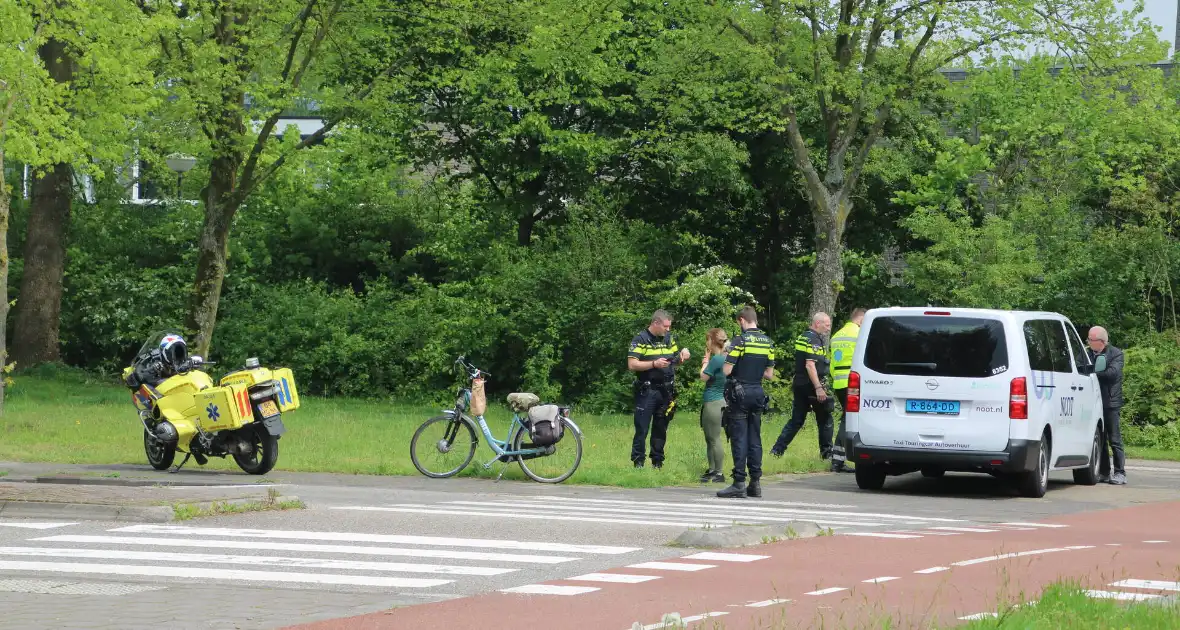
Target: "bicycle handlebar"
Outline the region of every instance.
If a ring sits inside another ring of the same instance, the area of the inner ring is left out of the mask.
[[[460,355],[455,362],[455,365],[458,365],[466,371],[469,378],[473,380],[481,377],[490,376],[490,373],[482,370],[467,362],[465,356]]]

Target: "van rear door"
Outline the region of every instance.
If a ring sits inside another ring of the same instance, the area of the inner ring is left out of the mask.
[[[858,421],[860,439],[867,446],[967,451],[1001,451],[1007,447],[1010,429],[1008,410],[1009,394],[1009,348],[1003,320],[982,315],[930,315],[916,314],[882,314],[872,319],[865,340],[861,381],[861,403]]]

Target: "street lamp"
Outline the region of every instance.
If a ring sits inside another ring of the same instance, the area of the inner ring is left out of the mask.
[[[166,158],[166,165],[178,175],[177,194],[178,198],[181,198],[181,187],[183,175],[194,167],[197,161],[195,157],[182,154],[172,154]]]

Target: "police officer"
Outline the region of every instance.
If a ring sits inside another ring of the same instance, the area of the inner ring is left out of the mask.
[[[835,401],[828,392],[824,381],[830,382],[830,374],[827,345],[823,337],[831,330],[831,319],[825,312],[817,312],[812,318],[811,327],[796,338],[794,346],[795,365],[792,383],[793,397],[792,418],[784,427],[772,448],[771,455],[781,457],[802,426],[809,410],[814,411],[819,431],[819,447],[822,459],[830,458],[832,443],[832,413]]]
[[[842,414],[832,450],[831,471],[836,472],[852,472],[846,466],[846,461],[844,445],[845,422],[848,388],[848,380],[860,327],[865,314],[865,308],[854,308],[847,323],[832,336],[830,346],[830,360],[833,391],[841,406]]]
[[[774,378],[775,355],[773,342],[757,325],[757,316],[754,308],[746,305],[738,315],[738,323],[743,333],[734,339],[722,369],[727,377],[725,395],[727,406],[725,417],[726,427],[731,443],[731,451],[734,464],[732,485],[716,493],[718,497],[733,498],[742,496],[761,497],[760,480],[762,471],[761,414],[767,407],[768,399],[762,386],[762,380]],[[748,468],[749,486],[745,486]]]
[[[654,312],[648,327],[633,338],[627,355],[628,369],[638,374],[635,386],[634,435],[631,454],[631,459],[635,468],[642,468],[645,460],[645,443],[650,428],[650,457],[654,468],[662,468],[667,428],[675,402],[675,392],[674,373],[675,367],[688,359],[690,355],[688,348],[680,349],[670,331],[672,320],[669,314],[661,309]]]

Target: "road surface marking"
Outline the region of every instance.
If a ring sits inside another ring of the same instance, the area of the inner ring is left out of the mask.
[[[994,618],[998,617],[998,612],[983,612],[970,615],[964,616],[957,618],[960,620],[978,620],[990,618]]]
[[[952,566],[967,566],[1005,559],[1052,553],[1065,551],[1087,549],[1095,548],[1092,546],[1069,546],[1071,547],[1050,548],[1020,552],[1016,552],[1001,554],[962,561],[952,563]]]
[[[386,556],[456,559],[534,564],[555,564],[580,560],[576,557],[548,556],[542,555],[386,547],[266,542],[262,541],[224,540],[193,540],[174,538],[74,535],[59,535],[30,539],[34,542],[55,542],[199,548],[205,550],[212,548],[228,549],[288,551]]]
[[[600,590],[598,587],[572,586],[541,584],[535,584],[503,589],[500,592],[511,593],[529,594],[560,595],[567,596],[587,593]]]
[[[960,532],[934,531],[924,530],[895,530],[886,533],[905,534],[913,534],[919,537],[932,535],[939,536],[957,536],[963,534]]]
[[[789,599],[772,599],[768,600],[746,604],[747,607],[767,607],[784,603],[787,603],[793,600]]]
[[[1180,582],[1151,580],[1128,579],[1108,584],[1111,586],[1130,588],[1138,588],[1154,590],[1180,591]]]
[[[254,566],[273,566],[278,567],[331,569],[343,571],[375,571],[489,576],[500,575],[519,570],[492,567],[462,566],[355,561],[269,556],[239,556],[219,554],[204,554],[91,549],[21,547],[0,547],[0,556],[22,556],[82,559],[114,559],[154,561],[181,564],[242,564]]]
[[[847,588],[843,587],[833,587],[810,592],[804,593],[806,595],[819,596],[833,593],[848,590]]]
[[[533,510],[520,518],[563,520],[587,520],[591,522],[610,522],[644,524],[659,524],[699,526],[706,524],[727,525],[736,522],[786,522],[799,519],[797,515],[726,511],[722,513],[703,511],[699,508],[684,510],[663,510],[641,507],[564,505],[521,501],[516,502],[500,501],[493,502],[461,501],[449,501],[439,506],[416,504],[397,504],[393,507],[403,510],[413,508],[424,513],[433,513],[426,510],[444,510],[451,506],[458,506],[472,511],[455,513],[488,516],[502,516],[515,517],[521,514],[521,509]],[[861,526],[880,526],[886,523],[820,518],[815,518],[818,524]],[[688,519],[674,522],[645,520],[622,520],[615,514],[627,516]],[[367,509],[390,509],[376,507]],[[690,519],[703,519],[696,522]],[[344,507],[332,509],[350,509]]]
[[[627,574],[601,573],[590,573],[565,579],[575,581],[605,582],[610,583],[639,583],[659,579],[659,576],[654,576]]]
[[[0,522],[0,527],[6,527],[30,529],[49,529],[63,527],[78,524],[74,522],[24,522],[15,521],[11,522]]]
[[[396,507],[390,506],[335,506],[328,508],[336,510],[391,512],[421,514],[496,517],[532,520],[543,520],[589,522],[678,527],[703,527],[709,525],[723,525],[729,522],[705,521],[669,521],[628,519],[617,517],[607,517],[556,515],[510,511],[472,510],[448,509],[425,506],[416,506],[409,504],[402,504]]]
[[[1107,543],[1106,546],[1121,546],[1121,544],[1117,543]]]
[[[750,562],[768,558],[771,556],[760,555],[731,553],[709,552],[703,552],[682,557],[687,559],[739,562]]]
[[[1160,540],[1147,540],[1142,542],[1152,544],[1158,544],[1167,543],[1170,541]]]
[[[1067,525],[1061,524],[1021,522],[1003,522],[998,525],[1006,525],[1037,528],[1064,528],[1069,526]]]
[[[728,612],[711,612],[703,614],[690,616],[682,618],[681,622],[687,623],[704,620],[710,618],[723,616],[729,614]]]
[[[999,530],[991,529],[963,527],[937,526],[933,526],[928,529],[946,531],[962,532],[985,533],[995,532]]]
[[[256,571],[216,568],[180,567],[42,562],[38,561],[0,561],[0,571],[33,571],[61,573],[116,575],[128,575],[181,578],[203,578],[217,580],[330,584],[403,588],[417,588],[432,587],[452,583],[452,580],[391,577]]]
[[[913,539],[920,538],[923,536],[917,535],[892,533],[876,532],[845,532],[840,535],[853,536],[878,537],[881,538],[908,539]]]
[[[875,584],[900,579],[897,577],[891,577],[887,576],[885,577],[881,577],[869,579],[862,582],[866,583],[871,583]]]
[[[558,503],[576,503],[609,504],[634,507],[639,510],[648,506],[692,509],[701,505],[714,505],[725,506],[726,513],[753,512],[768,512],[813,517],[831,516],[843,518],[852,517],[860,517],[872,519],[910,520],[924,522],[939,522],[954,523],[963,522],[963,519],[957,519],[886,513],[818,510],[763,507],[726,504],[719,500],[699,501],[691,503],[656,502],[564,497],[546,497],[536,500],[536,505],[552,506]]]
[[[627,565],[627,568],[646,569],[680,571],[698,571],[711,568],[715,568],[716,565],[704,564],[680,563],[664,562],[647,562],[635,564]]]
[[[921,574],[930,574],[949,570],[949,567],[933,567],[929,568],[915,571],[914,573]]]
[[[1134,592],[1115,592],[1099,590],[1086,590],[1085,594],[1090,597],[1100,599],[1112,599],[1122,601],[1141,601],[1160,598],[1160,595]]]
[[[359,542],[509,549],[616,555],[642,550],[640,547],[628,547],[570,544],[545,542],[400,535],[372,534],[344,532],[300,531],[227,528],[206,528],[165,525],[135,525],[108,530],[113,532],[249,538]]]

